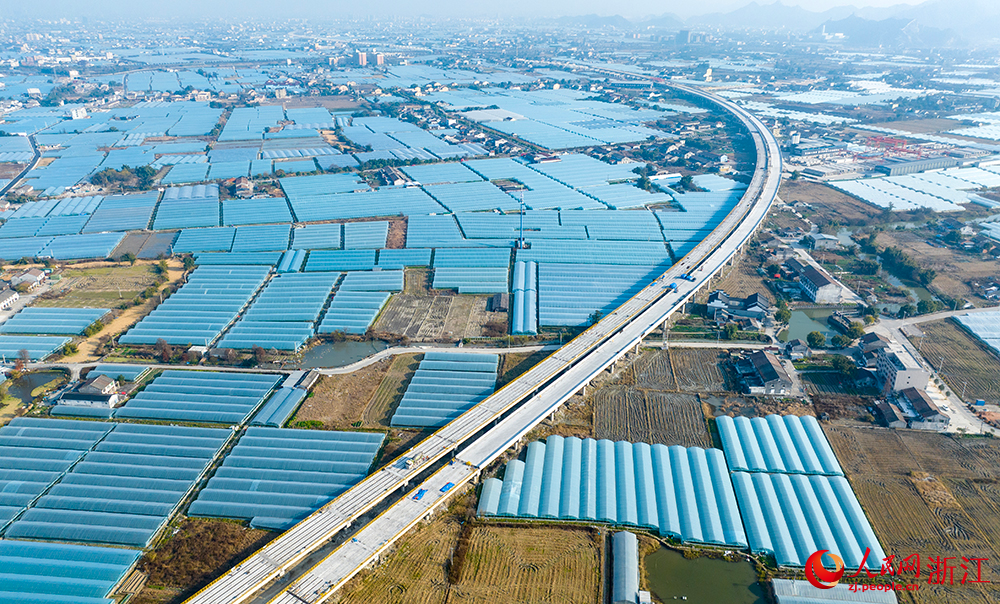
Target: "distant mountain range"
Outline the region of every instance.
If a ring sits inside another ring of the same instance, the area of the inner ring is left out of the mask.
[[[1000,43],[1000,0],[930,0],[915,6],[902,4],[884,8],[843,6],[817,12],[797,6],[788,6],[778,0],[770,4],[753,1],[731,12],[706,14],[683,19],[671,13],[639,20],[629,20],[617,15],[608,17],[593,15],[552,19],[555,23],[591,28],[612,27],[618,29],[653,28],[666,30],[695,29],[751,30],[784,30],[803,33],[809,32],[841,34],[851,42],[868,46],[943,46],[965,44]]]

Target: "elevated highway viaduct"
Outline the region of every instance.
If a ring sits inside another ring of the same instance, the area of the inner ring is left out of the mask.
[[[676,264],[610,314],[475,407],[417,444],[408,453],[408,463],[384,467],[300,522],[187,600],[191,604],[232,604],[251,601],[297,604],[322,602],[464,485],[476,479],[479,473],[605,369],[614,364],[694,297],[751,239],[773,203],[780,183],[781,159],[777,143],[762,122],[732,102],[689,86],[674,87],[706,99],[734,115],[752,136],[758,161],[751,181],[742,198],[711,234]],[[315,553],[336,537],[341,545],[314,564]],[[360,529],[353,523],[374,514]],[[679,278],[688,274],[694,281]]]

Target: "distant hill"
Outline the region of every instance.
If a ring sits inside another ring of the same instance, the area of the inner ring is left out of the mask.
[[[920,26],[951,30],[965,39],[979,42],[993,40],[1000,40],[1000,3],[995,0],[930,0],[919,5],[905,8],[895,15],[902,18],[913,18]]]
[[[714,13],[693,17],[687,20],[688,26],[717,27],[728,29],[764,29],[771,30],[784,29],[803,32],[811,30],[828,20],[843,18],[855,12],[856,8],[848,6],[835,8],[819,13],[807,10],[799,6],[787,6],[779,0],[769,4],[759,4],[754,1],[743,7],[727,13]]]
[[[922,26],[916,19],[895,17],[881,20],[869,20],[853,15],[840,20],[831,20],[824,23],[813,32],[818,33],[823,30],[827,34],[842,34],[851,43],[859,46],[892,48],[901,47],[929,47],[955,45],[961,40],[950,30]]]
[[[916,6],[901,4],[888,7],[860,7],[844,5],[821,12],[814,12],[801,7],[783,4],[781,0],[765,3],[754,0],[736,10],[694,16],[684,20],[670,13],[655,17],[631,21],[619,15],[610,16],[588,15],[564,17],[545,20],[550,23],[596,29],[608,27],[624,30],[653,27],[670,30],[709,28],[729,30],[786,30],[796,32],[819,32],[825,24],[827,33],[842,33],[853,43],[865,46],[899,47],[906,46],[944,46],[965,43],[1000,42],[1000,0],[929,0]]]

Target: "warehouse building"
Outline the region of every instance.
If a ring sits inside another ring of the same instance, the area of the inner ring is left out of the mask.
[[[877,166],[876,170],[890,176],[899,176],[932,170],[936,170],[955,167],[959,165],[958,160],[948,157],[939,157],[911,161],[903,160],[888,159],[884,165]]]

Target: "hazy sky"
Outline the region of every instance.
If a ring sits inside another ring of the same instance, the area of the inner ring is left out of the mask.
[[[425,14],[437,16],[449,15],[540,16],[579,15],[593,13],[604,15],[620,14],[627,17],[635,17],[673,13],[683,17],[719,11],[728,11],[747,4],[749,0],[631,0],[627,2],[609,2],[605,0],[506,0],[502,2],[458,0],[368,0],[362,2],[339,0],[296,0],[292,2],[277,2],[270,0],[171,0],[164,2],[140,2],[124,0],[0,0],[0,16],[28,16],[46,18],[89,16],[93,17],[145,15],[166,17],[239,16],[299,17],[311,15],[322,17],[398,14],[403,15]],[[781,0],[784,4],[801,6],[810,10],[821,11],[832,7],[845,5],[882,7],[903,4],[918,4],[920,0]],[[761,4],[769,4],[773,0],[756,0]]]

